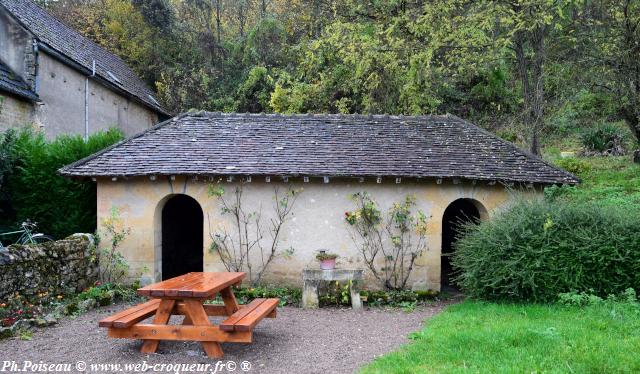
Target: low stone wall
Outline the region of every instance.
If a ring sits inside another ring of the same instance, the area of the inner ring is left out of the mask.
[[[46,291],[55,294],[66,294],[79,291],[91,285],[97,280],[98,270],[94,252],[94,239],[91,235],[83,234],[76,234],[65,239],[41,244],[21,245],[13,245],[0,249],[0,300],[4,300],[13,293],[18,292],[23,295],[30,296]]]

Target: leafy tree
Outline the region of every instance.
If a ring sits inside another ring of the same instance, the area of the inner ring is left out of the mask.
[[[640,144],[640,0],[625,0],[619,1],[608,0],[591,4],[581,9],[576,27],[579,37],[576,42],[581,49],[582,54],[581,63],[577,64],[579,68],[590,72],[596,80],[596,86],[611,95],[618,104],[618,114],[628,125],[636,140]]]

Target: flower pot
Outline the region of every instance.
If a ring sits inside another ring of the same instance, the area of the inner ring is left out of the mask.
[[[322,270],[333,270],[335,267],[336,263],[336,259],[335,258],[333,259],[329,259],[321,260],[320,262],[320,266]]]

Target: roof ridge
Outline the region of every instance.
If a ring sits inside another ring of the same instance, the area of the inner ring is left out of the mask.
[[[447,115],[431,114],[414,115],[398,114],[376,114],[354,113],[268,113],[262,112],[258,113],[246,112],[228,112],[214,111],[199,110],[187,112],[190,116],[205,117],[221,117],[244,118],[268,117],[275,118],[323,118],[362,119],[413,119],[420,120],[443,119],[447,119]]]
[[[482,128],[451,113],[447,113],[445,116],[452,118],[460,122],[465,125],[473,128],[492,138],[497,139],[516,151],[523,154],[528,157],[534,160],[539,161],[548,166],[558,171],[563,173],[568,176],[575,179],[579,182],[581,182],[581,179],[575,175],[545,160],[541,157],[534,154],[527,150],[519,148],[518,146],[513,143],[494,134]]]

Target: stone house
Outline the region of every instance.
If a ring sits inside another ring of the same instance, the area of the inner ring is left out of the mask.
[[[85,136],[110,127],[118,127],[128,136],[147,129],[161,120],[168,118],[167,112],[158,102],[153,91],[119,58],[81,35],[55,18],[30,0],[0,0],[0,132],[10,128],[30,126],[40,127],[49,139],[62,134],[76,134]]]
[[[354,209],[353,193],[367,191],[383,210],[408,196],[415,196],[416,207],[427,216],[426,248],[417,259],[408,286],[418,289],[438,289],[447,285],[451,271],[448,257],[442,255],[451,252],[456,226],[461,219],[485,219],[520,195],[537,196],[547,184],[578,184],[576,177],[455,116],[312,115],[230,114],[194,112],[180,115],[100,152],[61,169],[60,174],[75,178],[92,178],[97,184],[98,227],[116,208],[124,226],[132,229],[120,249],[131,267],[131,275],[151,282],[189,271],[220,271],[225,269],[217,250],[209,250],[219,232],[234,232],[234,221],[215,192],[221,187],[232,204],[234,188],[242,186],[241,200],[248,212],[260,212],[265,228],[273,222],[274,189],[301,188],[289,219],[283,224],[279,245],[280,250],[292,249],[292,253],[275,258],[264,275],[264,282],[299,285],[301,269],[318,266],[314,256],[319,249],[328,249],[340,255],[338,266],[345,268],[366,268],[345,219],[345,211]],[[271,239],[267,232],[262,240]]]

